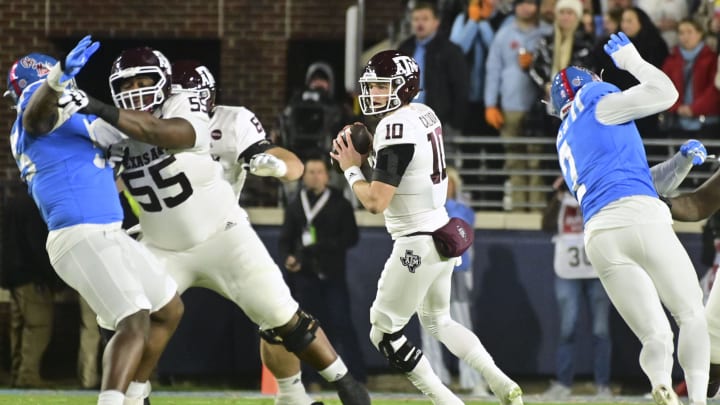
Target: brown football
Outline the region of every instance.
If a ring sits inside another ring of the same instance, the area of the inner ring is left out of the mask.
[[[351,125],[348,125],[343,128],[343,137],[345,140],[345,144],[347,145],[346,133],[349,130],[353,145],[356,151],[362,155],[367,154],[371,148],[373,135],[372,135],[365,125],[359,122],[356,122]]]
[[[366,155],[369,153],[372,146],[373,136],[364,124],[358,122],[353,123],[353,124],[345,126],[341,132],[346,145],[347,145],[347,136],[348,130],[354,147],[356,151],[362,155]],[[338,171],[340,170],[333,158],[333,164]]]

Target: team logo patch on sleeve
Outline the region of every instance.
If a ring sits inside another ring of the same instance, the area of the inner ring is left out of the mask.
[[[410,273],[415,273],[415,271],[421,264],[421,260],[420,256],[413,254],[413,250],[406,250],[404,256],[400,258],[401,264],[406,267],[407,267]]]

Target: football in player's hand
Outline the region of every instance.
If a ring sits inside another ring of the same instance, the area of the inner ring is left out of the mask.
[[[348,133],[349,134],[356,151],[362,155],[368,154],[372,143],[372,135],[365,125],[359,122],[356,122],[351,125],[345,126],[341,132],[346,146]]]
[[[356,151],[362,155],[367,155],[370,151],[374,137],[364,124],[356,122],[351,125],[346,125],[341,132],[344,141],[347,146],[347,136],[349,135]],[[332,163],[335,168],[340,171],[339,165],[333,159]],[[335,151],[333,147],[333,152]]]

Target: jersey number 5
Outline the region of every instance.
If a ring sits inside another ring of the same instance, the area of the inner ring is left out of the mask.
[[[169,157],[154,165],[147,168],[149,174],[158,189],[167,188],[177,184],[180,188],[180,192],[174,196],[163,198],[162,200],[168,208],[176,207],[189,198],[193,193],[192,187],[186,175],[182,172],[170,177],[164,178],[160,171],[176,161],[175,155],[170,155]],[[144,177],[144,169],[142,170],[127,172],[123,172],[122,177],[125,184],[130,194],[135,197],[146,196],[149,202],[142,202],[138,200],[139,205],[147,212],[158,212],[162,210],[160,199],[152,187],[146,185],[138,186],[133,186],[132,181]]]

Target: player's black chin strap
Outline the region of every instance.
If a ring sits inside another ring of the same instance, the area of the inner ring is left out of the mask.
[[[299,353],[306,349],[312,342],[315,338],[316,332],[320,325],[319,321],[315,318],[301,310],[297,311],[298,318],[294,325],[290,326],[286,325],[276,328],[260,331],[260,336],[268,342],[272,344],[282,344],[289,351],[295,353]]]

